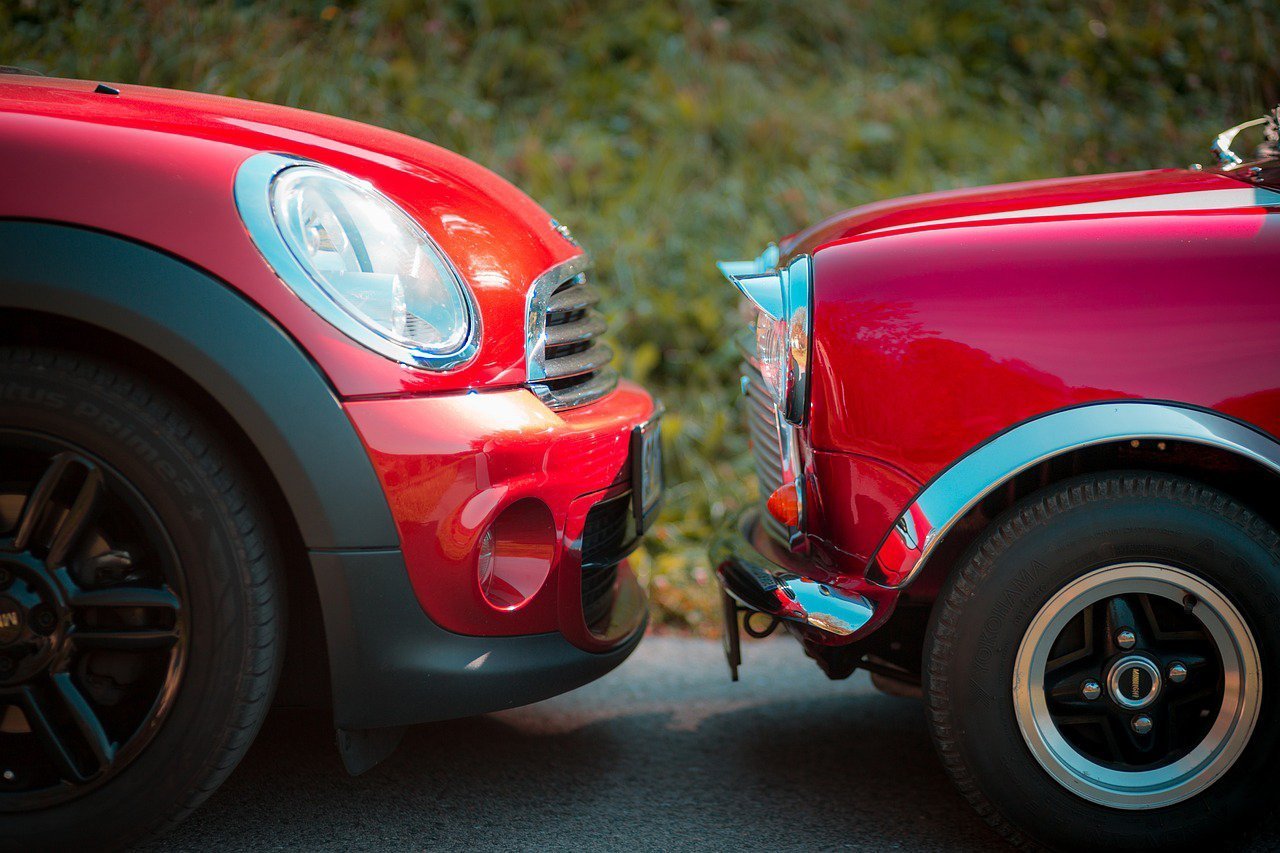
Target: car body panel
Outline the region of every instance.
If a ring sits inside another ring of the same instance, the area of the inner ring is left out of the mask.
[[[527,388],[526,342],[531,288],[547,271],[585,262],[584,254],[543,209],[504,180],[463,157],[407,136],[328,116],[239,100],[130,86],[96,89],[93,82],[17,76],[0,78],[0,143],[13,167],[0,188],[0,307],[58,317],[124,337],[204,388],[258,449],[286,497],[287,510],[300,529],[315,583],[328,651],[335,719],[342,730],[394,726],[510,707],[573,689],[624,661],[645,632],[646,600],[621,551],[602,555],[618,561],[610,620],[590,630],[584,622],[580,566],[587,515],[600,500],[629,492],[631,431],[654,417],[655,400],[630,382],[589,404],[556,413]],[[370,182],[418,222],[449,257],[476,298],[481,333],[477,355],[457,368],[437,372],[400,364],[366,349],[329,325],[276,275],[247,233],[232,193],[239,166],[263,150],[313,160]],[[486,603],[477,581],[476,539],[497,512],[522,496],[542,501],[556,522],[556,560],[541,589],[519,608],[503,610]],[[351,767],[367,767],[382,738],[348,749]]]
[[[816,453],[849,454],[882,471],[896,472],[893,491],[818,480],[815,490],[857,493],[864,502],[885,498],[868,516],[878,525],[901,514],[906,483],[922,485],[992,435],[1037,415],[1088,402],[1127,399],[1174,400],[1246,418],[1263,430],[1280,434],[1280,336],[1280,300],[1274,299],[1271,278],[1280,239],[1280,217],[1257,205],[1193,211],[1177,210],[1178,194],[1160,194],[1173,210],[979,220],[873,231],[825,245],[815,255],[814,340],[811,409],[807,437]],[[853,566],[871,557],[866,548],[888,530],[849,532],[847,523],[818,520],[815,535],[828,535]],[[835,476],[859,476],[856,464],[830,468]],[[1217,177],[1234,196],[1255,191]]]
[[[1272,472],[1280,457],[1241,451],[1248,442],[1217,440],[1241,430],[1274,451],[1280,424],[1280,304],[1275,295],[1274,268],[1280,249],[1280,194],[1215,172],[1172,169],[975,188],[888,201],[846,211],[786,239],[762,257],[781,267],[807,254],[813,261],[808,417],[797,431],[807,512],[802,533],[791,531],[788,543],[765,535],[754,511],[725,527],[711,549],[721,583],[733,602],[787,620],[810,649],[858,643],[884,625],[905,602],[913,605],[908,630],[919,630],[918,605],[930,607],[941,577],[918,570],[962,514],[1024,469],[1006,451],[1050,428],[1060,454],[1098,443],[1162,438],[1210,447]],[[824,586],[833,599],[867,603],[850,630],[828,631],[770,600],[798,577]],[[1148,409],[1175,423],[1163,437],[1152,424],[1125,427],[1124,416]],[[1054,448],[1027,451],[1039,461]]]
[[[171,252],[228,283],[277,320],[315,358],[342,397],[420,393],[522,384],[525,379],[525,316],[527,288],[540,273],[582,252],[555,230],[547,212],[500,177],[458,155],[404,135],[316,113],[228,98],[122,85],[117,95],[95,93],[93,82],[15,76],[0,81],[0,145],[21,169],[12,170],[0,191],[2,216],[63,222],[110,232]],[[317,316],[266,265],[239,218],[231,192],[237,168],[246,158],[260,151],[272,151],[320,161],[372,183],[416,219],[449,256],[476,297],[485,336],[474,361],[441,374],[405,366],[364,349]]]

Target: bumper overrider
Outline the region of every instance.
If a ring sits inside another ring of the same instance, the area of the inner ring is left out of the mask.
[[[816,567],[772,538],[760,523],[760,510],[750,509],[723,528],[712,543],[711,556],[726,602],[727,631],[736,635],[736,612],[742,610],[761,613],[778,620],[802,625],[835,642],[850,641],[874,626],[879,606],[875,598],[858,591],[843,589],[813,577]],[[731,643],[731,665],[736,667],[736,643]]]

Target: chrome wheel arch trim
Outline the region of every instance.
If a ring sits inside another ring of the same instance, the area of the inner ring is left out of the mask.
[[[978,503],[1017,475],[1048,460],[1088,447],[1139,440],[1187,442],[1222,449],[1280,475],[1280,442],[1236,420],[1211,411],[1167,402],[1122,401],[1088,404],[1041,415],[1005,431],[967,453],[928,483],[896,520],[877,547],[867,568],[868,579],[895,590],[907,586],[918,576],[949,531]]]

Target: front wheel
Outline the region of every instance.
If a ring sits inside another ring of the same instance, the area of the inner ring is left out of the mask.
[[[926,686],[932,732],[949,772],[971,803],[1012,843],[1030,847],[1182,848],[1244,835],[1271,810],[1280,723],[1275,714],[1280,677],[1275,668],[1280,645],[1280,539],[1275,530],[1232,499],[1205,486],[1173,476],[1118,473],[1083,477],[1050,487],[1012,507],[975,543],[940,595],[925,650]]]
[[[165,830],[203,801],[231,771],[251,742],[270,702],[279,663],[282,629],[275,553],[264,518],[235,459],[212,428],[162,389],[114,365],[70,353],[0,348],[0,851],[115,849]]]

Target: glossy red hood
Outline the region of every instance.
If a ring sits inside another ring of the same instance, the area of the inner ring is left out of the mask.
[[[782,241],[780,247],[783,258],[802,252],[813,253],[822,246],[879,231],[984,219],[1051,217],[1134,212],[1148,213],[1193,210],[1242,205],[1253,190],[1238,181],[1213,173],[1178,169],[1160,170],[1032,181],[930,193],[877,202],[841,212]],[[1221,191],[1236,191],[1232,196],[1215,196]]]
[[[357,395],[518,384],[524,381],[525,297],[535,277],[582,251],[554,230],[550,215],[520,190],[480,165],[435,145],[399,133],[312,112],[238,99],[111,83],[118,93],[95,91],[95,81],[8,76],[0,79],[0,146],[11,163],[24,164],[0,185],[0,215],[68,222],[115,233],[165,249],[218,275],[268,311],[312,351],[342,392]],[[316,160],[367,180],[406,209],[449,255],[476,296],[484,333],[476,361],[447,375],[417,371],[355,349],[300,308],[302,304],[275,279],[263,284],[253,266],[263,267],[236,214],[232,189],[237,168],[247,157],[266,150]]]

